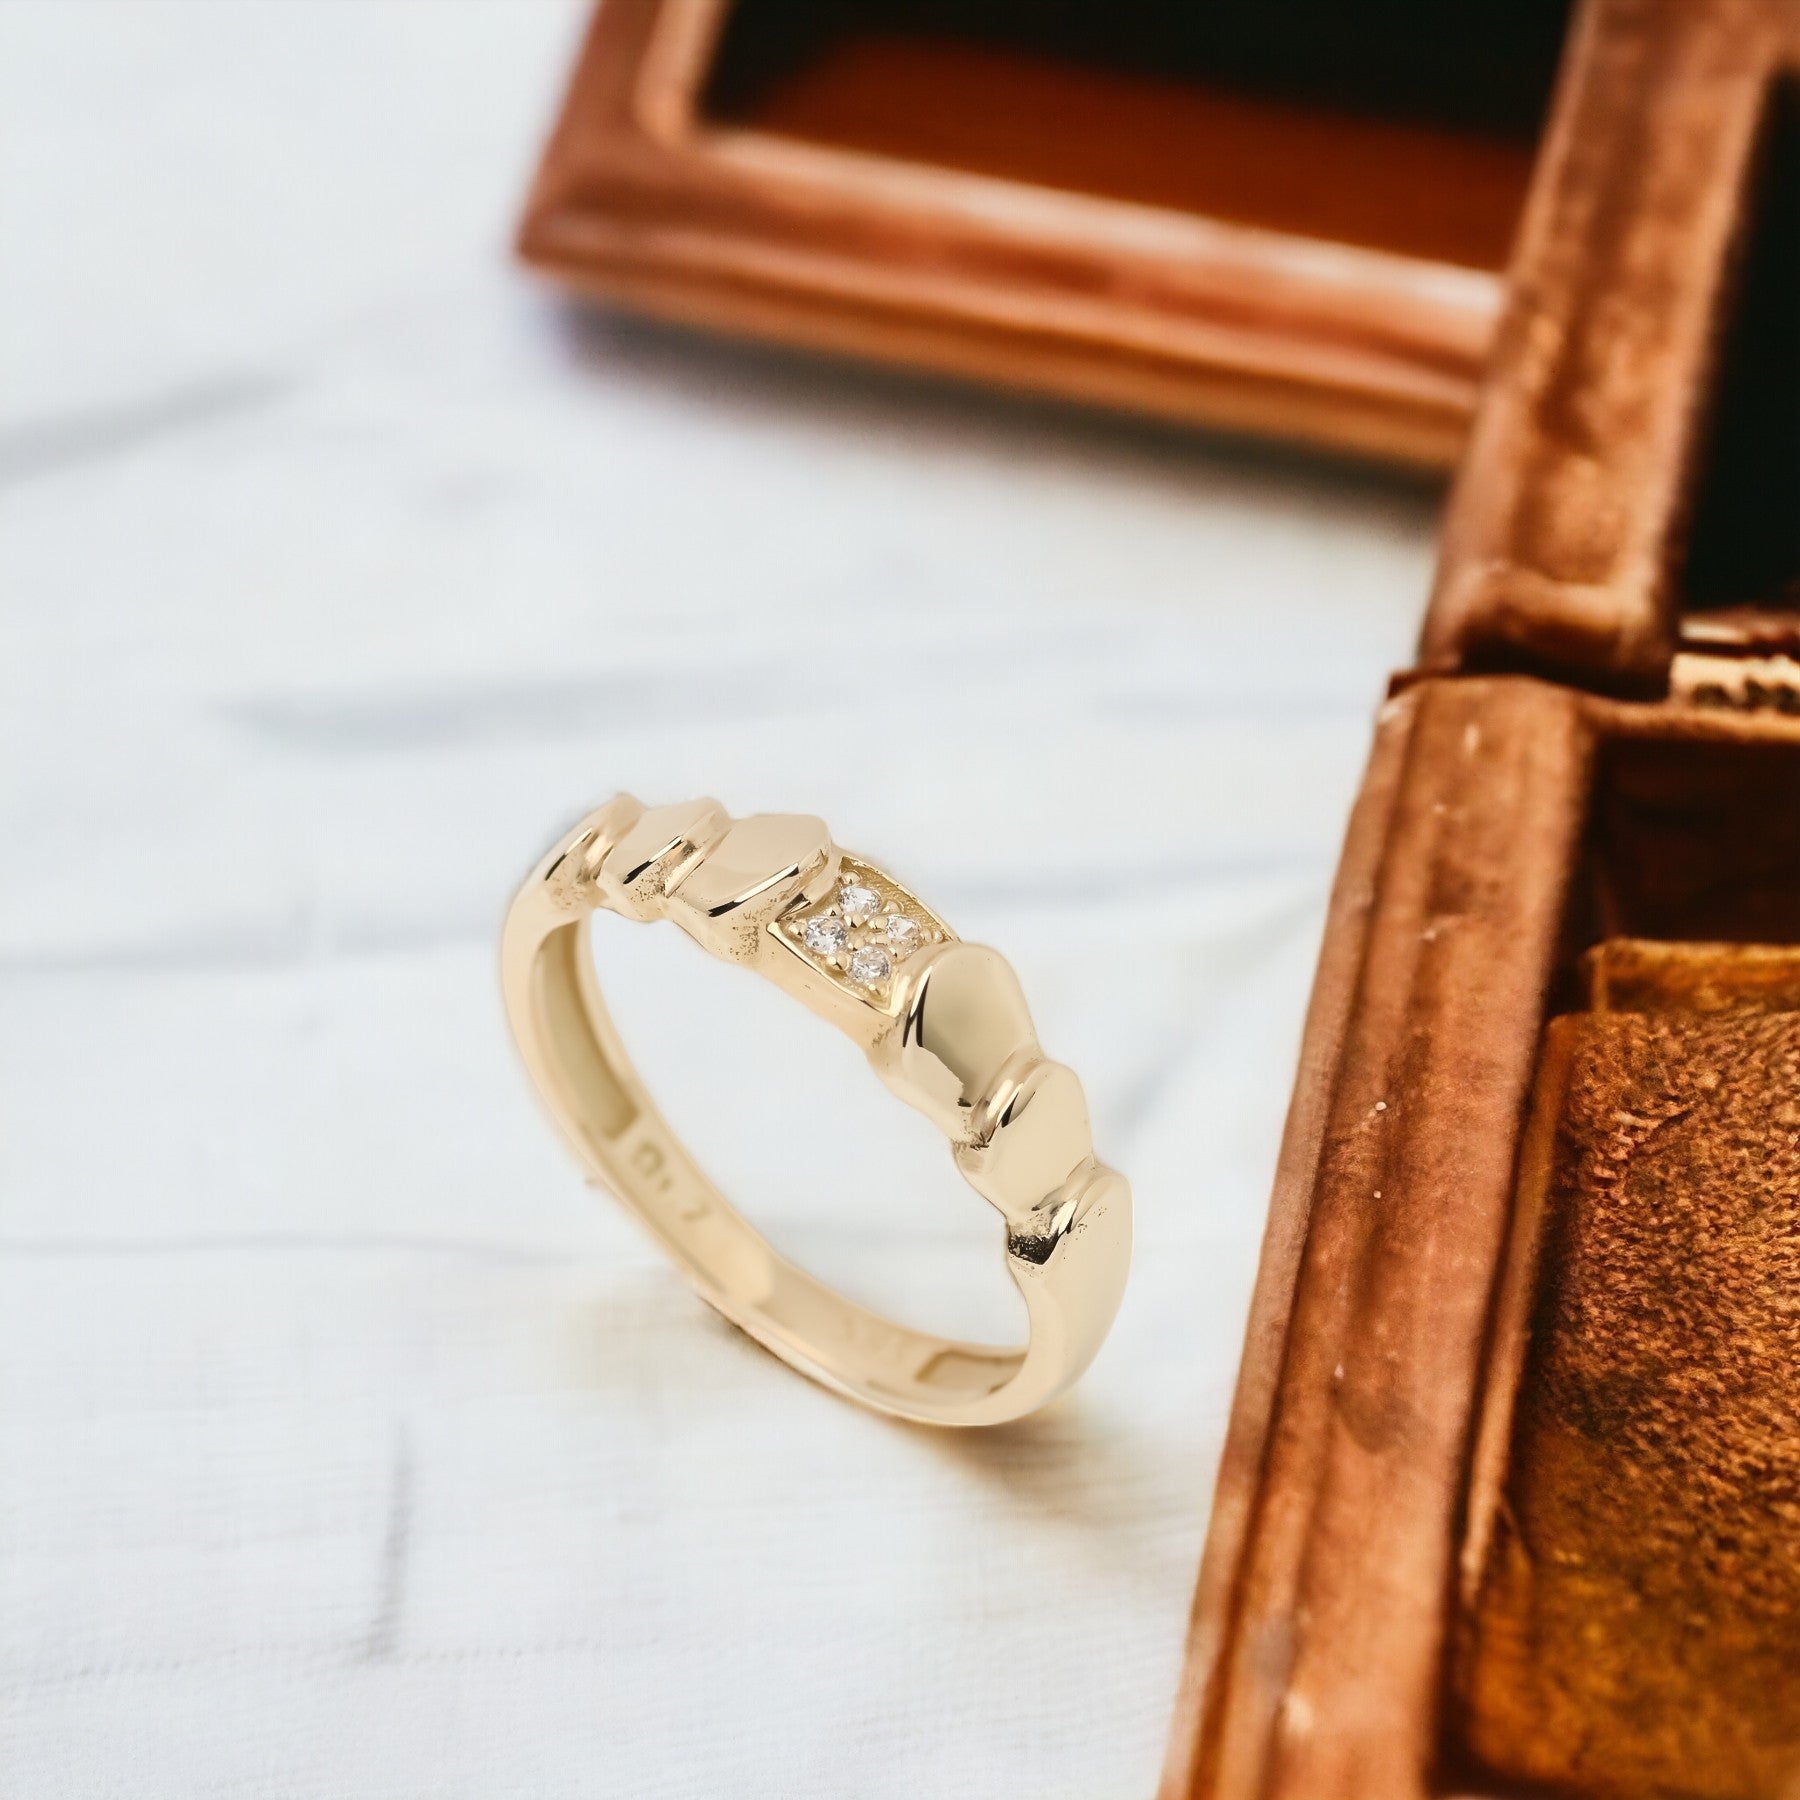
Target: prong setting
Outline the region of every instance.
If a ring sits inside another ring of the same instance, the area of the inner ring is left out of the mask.
[[[909,956],[927,946],[952,941],[953,935],[943,922],[889,876],[861,860],[846,856],[841,863],[836,890],[821,902],[797,909],[776,924],[776,934],[862,1001],[883,1008],[891,1001],[898,966]]]

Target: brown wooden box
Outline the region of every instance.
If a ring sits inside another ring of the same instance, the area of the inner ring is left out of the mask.
[[[526,260],[573,285],[670,318],[1038,391],[1442,467],[1461,447],[1500,302],[1500,278],[1524,194],[1571,0],[1108,0],[602,0],[532,192],[519,239]]]
[[[1163,1790],[1168,1800],[1374,1800],[1541,1795],[1787,1800],[1800,1793],[1800,62],[1795,0],[1591,0],[1581,15],[1520,237],[1494,363],[1454,494],[1419,669],[1395,683],[1347,840],[1318,975],[1195,1611],[1189,1665]]]

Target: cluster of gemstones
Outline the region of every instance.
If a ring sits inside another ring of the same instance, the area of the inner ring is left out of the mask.
[[[873,999],[883,994],[898,962],[926,943],[942,942],[946,935],[942,928],[913,916],[907,909],[907,898],[875,872],[846,863],[841,869],[836,895],[821,908],[804,917],[784,922],[783,929],[834,972]]]

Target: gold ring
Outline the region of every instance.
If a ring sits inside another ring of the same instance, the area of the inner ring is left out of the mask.
[[[1120,1302],[1130,1251],[1130,1193],[1125,1179],[1094,1159],[1085,1097],[1073,1071],[1043,1057],[1015,974],[995,950],[959,941],[945,923],[879,867],[834,845],[821,820],[782,814],[733,819],[711,799],[649,809],[622,795],[583,819],[538,865],[509,908],[502,944],[504,994],[512,1030],[537,1088],[578,1159],[642,1219],[706,1301],[772,1352],[826,1386],[894,1416],[947,1425],[991,1425],[1030,1413],[1070,1386],[1096,1354]],[[664,1122],[631,1065],[600,998],[588,942],[588,915],[599,907],[638,921],[671,918],[711,954],[764,975],[859,1044],[886,1085],[946,1133],[959,1171],[1005,1218],[1006,1265],[1025,1300],[1030,1332],[1023,1349],[948,1340],[892,1322],[853,1303],[785,1260],[723,1199]]]

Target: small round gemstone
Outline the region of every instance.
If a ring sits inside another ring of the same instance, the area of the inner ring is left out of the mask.
[[[896,914],[888,916],[885,922],[885,930],[888,947],[897,954],[903,955],[917,947],[921,934],[917,922],[903,915]]]
[[[853,879],[841,887],[838,898],[844,917],[850,924],[860,925],[875,917],[881,906],[881,898],[874,889]]]
[[[865,987],[876,987],[887,980],[892,970],[891,959],[884,950],[873,947],[863,947],[854,952],[849,962],[849,973],[852,980]]]
[[[807,948],[822,956],[829,956],[844,949],[848,941],[848,932],[843,920],[829,915],[820,915],[808,920],[804,930],[804,941]]]

